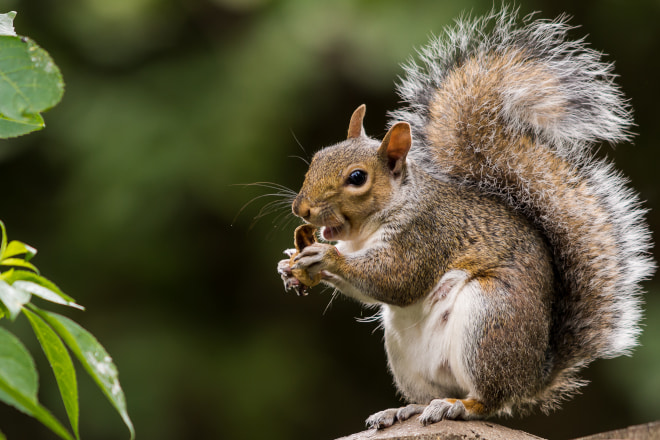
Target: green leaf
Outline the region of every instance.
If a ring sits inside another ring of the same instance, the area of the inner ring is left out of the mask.
[[[62,297],[55,292],[31,281],[17,281],[13,283],[12,287],[26,292],[51,302],[76,308],[80,310],[84,310],[83,306],[67,300]]]
[[[78,421],[79,417],[78,394],[75,370],[69,354],[66,348],[61,340],[51,327],[46,324],[42,318],[26,309],[24,311],[35,333],[50,364],[56,379],[69,420],[76,438],[79,439]]]
[[[38,403],[37,399],[38,383],[38,376],[33,359],[20,341],[6,329],[0,327],[0,400],[35,418],[65,440],[73,440],[72,436],[50,412]]]
[[[47,52],[38,46],[35,42],[28,38],[15,36],[0,36],[0,137],[3,138],[21,135],[42,128],[44,123],[40,113],[56,105],[61,99],[64,89],[64,84],[59,70]]]
[[[7,238],[6,231],[4,223],[0,220],[1,241],[0,242],[0,255],[3,255],[6,249],[7,243]]]
[[[28,269],[34,271],[35,273],[39,273],[38,269],[32,264],[25,260],[18,258],[8,258],[0,261],[0,266],[14,267],[18,267]]]
[[[32,287],[27,289],[30,292],[35,295],[52,302],[65,305],[83,310],[85,308],[75,303],[75,299],[67,295],[59,289],[59,287],[44,277],[29,271],[18,270],[10,269],[10,270],[0,275],[0,279],[4,279],[6,282],[15,286],[17,281],[24,281],[33,283],[46,289],[61,298],[60,300],[45,292]],[[25,286],[21,282],[18,286]]]
[[[29,398],[8,384],[4,378],[0,377],[0,392],[3,392],[10,396],[17,402],[27,410],[26,413],[38,420],[52,431],[63,439],[68,440],[74,440],[70,434],[54,416],[45,408],[35,401],[30,400]]]
[[[28,351],[16,337],[4,328],[0,327],[0,379],[4,380],[7,385],[23,395],[27,399],[33,402],[37,402],[38,376],[34,362]],[[15,407],[25,413],[31,415],[31,411],[25,406],[20,403],[4,390],[0,389],[0,400]]]
[[[0,280],[5,280],[8,284],[12,284],[15,270],[12,268],[8,270],[0,273]],[[25,272],[28,273],[33,273],[31,272]]]
[[[5,250],[1,255],[1,258],[4,259],[12,257],[16,257],[20,255],[25,255],[24,260],[28,261],[38,253],[36,249],[26,244],[19,241],[14,240],[9,242]]]
[[[40,114],[26,115],[24,119],[20,120],[12,119],[0,113],[0,138],[9,138],[16,137],[35,131],[39,130],[45,127],[45,122]]]
[[[130,432],[131,440],[135,437],[134,428],[127,411],[124,393],[118,380],[118,371],[107,351],[103,348],[93,335],[73,321],[61,315],[33,308],[60,336],[78,359],[106,396],[119,413]]]
[[[5,309],[8,313],[11,320],[15,320],[20,313],[24,305],[30,301],[31,295],[27,292],[17,289],[9,285],[5,280],[0,280],[0,300],[3,304]]]
[[[16,11],[11,11],[7,13],[0,14],[0,35],[12,36],[16,36],[16,34],[13,25],[13,20],[16,15]]]

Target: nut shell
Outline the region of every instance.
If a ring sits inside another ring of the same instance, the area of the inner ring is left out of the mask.
[[[294,264],[295,266],[294,260],[299,253],[306,247],[316,242],[315,232],[318,229],[314,226],[307,223],[296,228],[294,232],[294,243],[296,251],[290,258],[289,262],[293,275],[300,281],[303,292],[308,287],[312,287],[320,283],[321,279],[320,273],[313,277],[309,277],[307,271],[303,269],[293,269]]]

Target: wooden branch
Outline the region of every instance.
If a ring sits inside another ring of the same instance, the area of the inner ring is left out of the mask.
[[[381,430],[372,429],[344,437],[336,440],[542,440],[544,439],[525,432],[509,428],[487,421],[444,421],[423,427],[415,417],[407,421],[398,423],[391,427]],[[574,440],[601,440],[618,439],[641,440],[660,440],[660,421],[642,425],[632,426],[624,429],[602,433]]]
[[[660,440],[660,421],[656,421],[647,424],[631,426],[627,428],[603,433],[595,434],[590,436],[578,438],[574,440],[606,440],[615,439],[638,440]]]
[[[398,423],[389,428],[381,430],[372,429],[351,435],[337,440],[478,440],[543,440],[542,438],[517,430],[486,421],[452,421],[448,420],[422,427],[416,416],[404,422]]]

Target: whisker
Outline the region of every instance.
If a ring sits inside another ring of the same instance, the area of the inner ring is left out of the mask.
[[[296,136],[293,130],[290,130],[292,136],[297,144],[303,152],[308,158],[309,160],[309,155],[305,149],[302,144]],[[309,166],[309,161],[302,158],[301,159],[306,162]]]
[[[276,216],[272,221],[271,223],[276,227],[278,227],[279,223],[283,221],[287,222],[291,220],[295,219],[295,217],[288,214],[292,214],[291,213],[288,209],[285,211],[283,210],[278,214]]]
[[[372,334],[381,329],[384,329],[383,324],[383,319],[382,308],[378,308],[380,309],[375,313],[373,315],[361,318],[355,317],[356,321],[360,323],[378,323],[378,325],[373,329]],[[372,308],[371,306],[368,308]]]
[[[277,183],[271,182],[255,182],[251,183],[246,183],[234,184],[231,186],[255,186],[267,188],[282,191],[285,193],[293,195],[297,195],[297,192],[283,185]]]
[[[267,193],[269,194],[264,194],[257,196],[253,198],[247,202],[241,207],[236,215],[232,221],[232,226],[236,221],[237,219],[244,210],[250,205],[256,201],[265,197],[285,197],[289,196],[285,194],[273,193]],[[260,217],[260,214],[258,214],[257,217]]]
[[[322,313],[322,316],[325,316],[326,312],[331,308],[333,301],[337,298],[339,294],[339,290],[338,289],[334,289],[332,294],[327,305]],[[322,293],[329,289],[326,288]]]
[[[269,239],[273,237],[277,229],[284,230],[289,229],[290,224],[295,222],[299,219],[292,215],[285,216],[285,213],[283,213],[278,216],[278,220],[277,221],[281,224],[274,224],[272,229],[266,234],[266,238]]]
[[[290,207],[292,200],[288,199],[282,200],[273,200],[265,204],[259,211],[255,218],[260,218],[264,216],[278,211]],[[270,196],[274,194],[268,194],[259,197]]]
[[[297,155],[290,155],[289,158],[295,158],[299,159],[305,163],[309,168],[310,164],[309,160],[306,159],[301,156]]]
[[[292,199],[287,199],[283,200],[274,200],[267,203],[262,207],[260,209],[256,215],[254,216],[250,225],[250,229],[255,225],[257,221],[266,216],[273,214],[277,214],[276,218],[274,219],[272,223],[275,223],[275,221],[283,216],[291,213],[290,207],[292,202]]]
[[[370,316],[364,317],[356,317],[355,320],[360,323],[366,323],[379,322],[381,319],[381,313],[380,311]]]
[[[249,200],[239,209],[232,222],[232,225],[236,222],[240,215],[251,205],[263,199],[274,198],[265,203],[260,207],[248,226],[248,230],[252,230],[258,221],[267,216],[272,215],[276,215],[271,222],[275,227],[267,234],[266,238],[270,237],[278,227],[281,228],[287,227],[291,222],[295,222],[297,218],[291,213],[291,206],[297,195],[297,192],[283,185],[273,182],[259,182],[232,184],[232,186],[254,187],[265,188],[273,191],[258,195]]]
[[[297,217],[290,215],[292,216],[285,216],[281,219],[282,223],[282,224],[279,225],[280,229],[287,229],[291,223],[295,222],[299,219]]]

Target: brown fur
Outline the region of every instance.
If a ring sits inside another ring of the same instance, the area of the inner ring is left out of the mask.
[[[630,112],[611,74],[611,67],[601,62],[599,54],[586,48],[583,43],[563,40],[568,27],[564,22],[533,22],[514,30],[514,15],[505,10],[484,19],[461,23],[448,38],[451,45],[439,39],[421,51],[422,66],[411,64],[399,90],[409,107],[393,112],[395,121],[382,143],[366,137],[362,128],[365,106],[358,107],[351,120],[346,141],[319,151],[313,159],[302,188],[293,204],[293,213],[340,236],[349,248],[339,255],[329,243],[316,243],[303,251],[297,263],[312,274],[322,273],[327,283],[360,300],[401,308],[417,305],[429,296],[431,306],[443,300],[454,284],[437,286],[444,274],[455,269],[465,275],[478,300],[477,318],[459,343],[466,362],[474,396],[433,396],[413,385],[408,396],[405,384],[420,378],[394,377],[402,393],[411,400],[445,399],[449,403],[463,402],[450,409],[443,403],[422,417],[475,417],[528,409],[538,404],[546,412],[584,383],[575,378],[577,371],[596,358],[618,356],[633,347],[638,330],[640,281],[651,274],[655,266],[648,255],[651,241],[636,197],[607,163],[596,160],[588,149],[597,140],[614,142],[629,138]],[[420,405],[410,405],[403,411],[386,410],[369,419],[378,428],[393,423],[395,413],[407,417],[421,411]],[[358,168],[369,176],[364,185],[351,185],[348,178]],[[440,316],[440,328],[453,317],[449,307]],[[461,394],[447,384],[448,394]],[[492,34],[485,31],[494,20]]]
[[[498,118],[498,109],[502,104],[501,83],[514,80],[551,82],[550,77],[538,66],[523,65],[513,57],[489,56],[488,60],[472,59],[450,74],[431,102],[431,116],[427,136],[437,146],[434,157],[439,167],[449,175],[477,183],[483,179],[482,172],[484,164],[501,180],[498,184],[507,187],[534,187],[527,193],[540,199],[528,204],[532,207],[524,214],[550,234],[549,238],[556,250],[555,257],[564,288],[558,290],[568,298],[556,305],[555,314],[569,313],[562,304],[568,303],[572,306],[582,303],[585,307],[572,310],[572,318],[583,327],[578,340],[574,330],[557,324],[553,330],[554,344],[559,346],[554,373],[605,348],[607,340],[601,336],[611,328],[609,323],[616,319],[607,303],[616,299],[603,297],[600,292],[616,289],[616,280],[623,276],[617,257],[619,251],[611,225],[607,222],[608,214],[589,188],[588,182],[580,178],[575,165],[553,153],[528,135],[507,132],[505,121],[493,124]],[[562,218],[565,224],[562,229],[553,231],[544,225],[543,218]],[[557,100],[557,107],[546,108],[547,119],[560,118],[563,108],[561,100]],[[593,306],[601,304],[601,312],[594,314]],[[511,163],[512,157],[518,158],[517,162]],[[599,265],[590,264],[598,259]],[[579,287],[586,282],[589,287]]]

